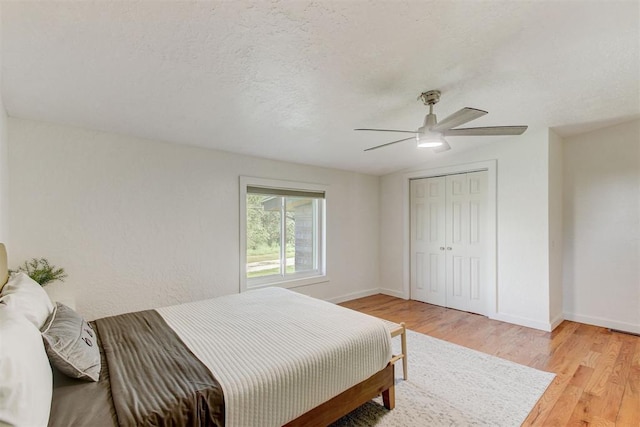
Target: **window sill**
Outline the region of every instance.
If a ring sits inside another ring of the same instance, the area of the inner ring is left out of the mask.
[[[329,282],[330,278],[324,274],[320,276],[314,276],[310,277],[287,280],[272,282],[257,284],[252,285],[246,284],[242,292],[246,291],[269,287],[279,287],[288,289],[312,285],[322,283]]]

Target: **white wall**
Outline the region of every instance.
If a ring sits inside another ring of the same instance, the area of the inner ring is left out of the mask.
[[[304,293],[324,299],[341,300],[378,292],[378,177],[336,170],[273,161],[197,148],[154,142],[123,136],[10,118],[9,122],[10,188],[11,205],[9,212],[12,243],[9,249],[14,261],[43,256],[68,270],[69,278],[61,286],[72,289],[78,311],[90,318],[239,292],[239,175],[327,184],[330,192],[327,202],[327,265],[330,282],[296,289]]]
[[[411,170],[420,170],[497,159],[497,247],[497,312],[493,318],[545,330],[552,328],[549,307],[550,292],[549,284],[549,131],[528,132],[519,137],[489,144],[472,151],[456,153],[452,150],[435,157],[433,161]],[[403,199],[404,176],[408,171],[385,175],[381,178],[380,201],[381,207],[380,228],[381,286],[385,292],[394,295],[408,296],[407,258],[403,250],[406,222]]]
[[[7,130],[7,117],[3,102],[2,93],[2,53],[1,49],[2,45],[1,32],[0,30],[0,242],[9,243],[8,226],[8,193],[9,189],[8,182],[8,153]],[[0,5],[0,23],[1,21],[1,3]]]
[[[564,318],[563,311],[563,209],[563,140],[554,132],[549,129],[549,236],[549,300],[550,320],[553,328],[559,325]]]
[[[8,168],[9,162],[8,158],[7,117],[6,112],[2,103],[2,97],[0,91],[0,241],[9,244],[9,226],[8,222],[9,210],[9,175]]]
[[[577,136],[566,138],[564,146],[564,218],[565,240],[564,263],[564,305],[565,317],[571,320],[640,333],[640,120],[630,122]]]

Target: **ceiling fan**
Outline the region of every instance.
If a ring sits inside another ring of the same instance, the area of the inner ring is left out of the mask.
[[[434,148],[435,153],[450,150],[450,146],[444,138],[446,136],[495,136],[520,135],[526,131],[529,126],[501,126],[466,128],[454,128],[487,114],[487,111],[466,107],[450,115],[438,123],[432,107],[440,100],[441,91],[436,90],[430,90],[419,95],[418,99],[422,100],[424,104],[429,106],[429,112],[425,118],[423,125],[415,131],[382,129],[353,129],[357,131],[373,131],[388,132],[411,133],[413,136],[365,149],[364,151],[370,151],[405,141],[416,139],[418,148]]]

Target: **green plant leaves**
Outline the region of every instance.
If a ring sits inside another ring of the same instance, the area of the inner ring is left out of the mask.
[[[58,280],[63,281],[67,276],[63,268],[58,268],[54,265],[50,265],[46,258],[32,258],[31,260],[25,261],[23,265],[14,270],[10,270],[10,272],[24,272],[35,281],[42,286]]]

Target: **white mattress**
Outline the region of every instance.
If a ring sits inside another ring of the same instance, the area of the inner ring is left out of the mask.
[[[391,357],[391,339],[385,324],[379,319],[280,288],[268,288],[239,294],[163,308],[157,310],[190,349],[210,370],[220,383],[224,392],[227,427],[280,426],[369,377],[386,366]]]

